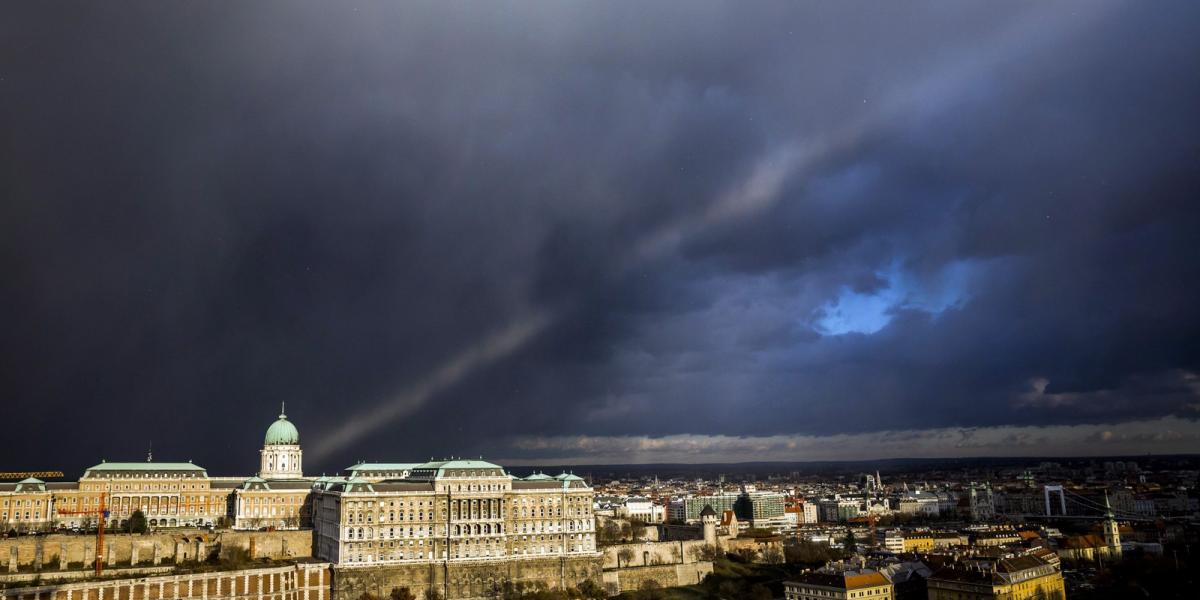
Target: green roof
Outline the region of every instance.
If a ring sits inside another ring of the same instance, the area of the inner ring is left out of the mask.
[[[30,477],[20,481],[16,484],[15,489],[16,492],[29,491],[31,487],[35,491],[45,491],[46,487],[45,482],[39,479]]]
[[[554,478],[560,481],[584,481],[583,478],[573,474],[563,473]]]
[[[540,472],[534,473],[522,479],[528,481],[533,481],[554,480],[555,478]]]
[[[266,480],[255,476],[249,478],[242,484],[241,488],[248,490],[256,488],[271,490],[270,487]]]
[[[149,472],[158,471],[204,471],[205,469],[199,466],[189,462],[103,462],[87,469],[87,471],[145,471]]]
[[[504,474],[503,467],[483,460],[455,459],[432,461],[414,466],[410,475],[411,478],[427,477],[431,474],[436,478],[444,476],[447,471],[480,470],[498,470],[500,475]]]
[[[345,468],[345,471],[355,472],[356,471],[397,471],[410,470],[423,466],[419,463],[376,463],[360,462]]]
[[[433,461],[417,465],[413,468],[428,469],[501,469],[500,465],[481,460],[459,459],[450,459],[452,460]]]

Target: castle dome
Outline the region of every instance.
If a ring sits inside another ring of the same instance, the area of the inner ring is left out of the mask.
[[[277,420],[267,430],[264,441],[264,445],[295,445],[299,443],[299,436],[298,431],[292,423],[287,420],[286,416],[281,407],[281,412]]]

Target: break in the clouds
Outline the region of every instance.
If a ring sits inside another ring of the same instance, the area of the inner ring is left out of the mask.
[[[880,454],[907,453],[896,432],[920,438],[925,456],[967,451],[953,432],[972,431],[974,454],[1010,454],[1007,435],[1022,435],[1022,454],[1193,451],[1200,396],[1200,283],[1195,234],[1200,224],[1199,10],[1192,2],[1166,3],[1149,12],[1133,3],[520,3],[516,4],[358,3],[257,3],[233,8],[152,3],[120,7],[6,7],[0,23],[0,381],[12,466],[72,466],[139,455],[152,439],[158,456],[195,460],[218,472],[251,470],[262,431],[285,400],[315,469],[334,470],[357,458],[408,460],[451,453],[572,462],[605,451],[620,463],[630,440],[664,460],[726,460],[756,454],[760,439],[777,459],[836,458],[813,449],[851,445]],[[1164,442],[1148,432],[1166,426],[1181,433]]]
[[[508,462],[520,464],[615,464],[725,462],[769,462],[873,460],[883,457],[948,458],[984,456],[1031,457],[1054,455],[1081,456],[1115,456],[1148,453],[1169,454],[1192,453],[1200,442],[1200,423],[1169,417],[1155,420],[1126,422],[1117,427],[1104,424],[1045,426],[1000,426],[980,428],[939,428],[915,430],[892,430],[859,434],[743,436],[676,434],[656,437],[640,436],[522,436],[510,441],[512,455]]]

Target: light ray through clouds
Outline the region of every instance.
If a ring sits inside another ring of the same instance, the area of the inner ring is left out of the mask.
[[[867,136],[885,131],[902,115],[918,117],[938,111],[985,81],[989,70],[1006,61],[1015,60],[1065,36],[1076,34],[1111,13],[1119,2],[1086,3],[1086,13],[1064,4],[1036,4],[1018,23],[976,46],[973,52],[957,55],[922,79],[867,103],[868,111],[825,135],[780,144],[760,158],[742,180],[694,212],[685,215],[644,236],[619,263],[626,270],[663,258],[688,239],[712,227],[760,214],[781,200],[783,185],[807,175],[824,162],[852,150]],[[529,315],[504,329],[472,342],[425,378],[375,406],[348,419],[310,451],[310,457],[319,461],[353,445],[356,441],[420,410],[431,398],[474,373],[518,352],[571,308],[532,308]]]

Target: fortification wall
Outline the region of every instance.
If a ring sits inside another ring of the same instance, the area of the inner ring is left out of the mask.
[[[644,566],[604,570],[603,575],[603,585],[608,594],[615,595],[621,592],[639,590],[649,581],[653,581],[660,587],[672,587],[699,584],[713,569],[712,562],[700,561],[686,564]]]
[[[8,589],[0,591],[2,600],[298,600],[327,600],[329,596],[330,564],[311,562],[281,567],[137,578],[112,579]]]
[[[700,560],[700,549],[705,545],[703,540],[681,540],[679,541],[651,542],[612,545],[603,547],[603,568],[608,569],[637,566],[645,566],[694,563]],[[622,550],[629,550],[628,562],[622,557]]]
[[[170,565],[206,559],[214,552],[222,552],[232,548],[253,549],[253,558],[298,559],[311,557],[312,531],[303,531],[191,533],[182,532],[143,534],[106,534],[103,560],[106,566],[119,567]],[[53,534],[42,536],[24,536],[0,540],[0,569],[8,573],[83,570],[92,568],[96,555],[96,538],[92,535]]]
[[[422,598],[426,590],[432,588],[450,600],[487,597],[491,590],[507,581],[515,584],[536,585],[540,584],[552,589],[575,587],[589,579],[599,584],[601,580],[601,560],[599,556],[588,557],[513,559],[501,561],[460,561],[448,563],[416,563],[408,565],[366,566],[339,566],[334,569],[331,600],[355,600],[366,592],[386,597],[393,588],[406,587],[418,598]]]

